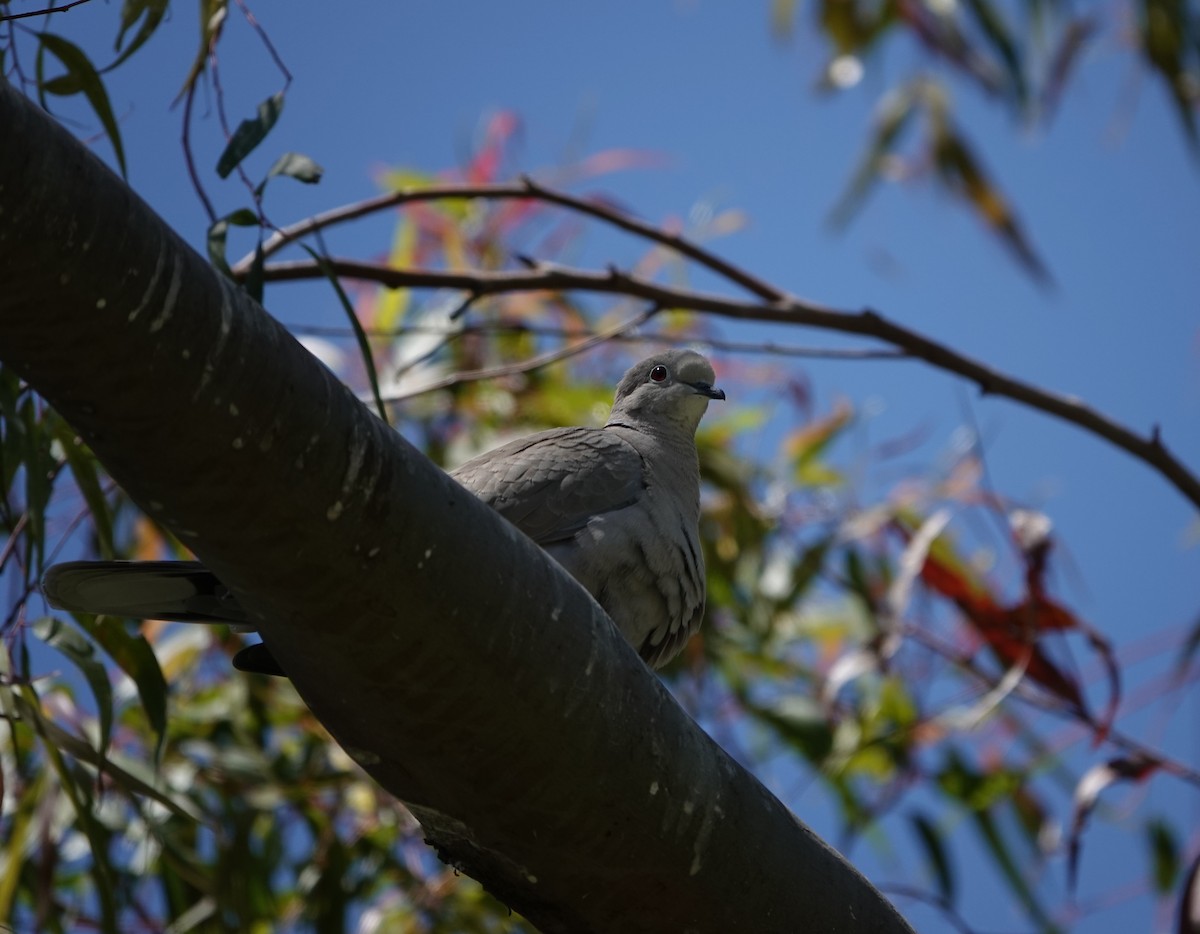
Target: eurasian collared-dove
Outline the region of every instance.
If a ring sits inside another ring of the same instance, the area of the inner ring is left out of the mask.
[[[699,476],[694,434],[710,399],[725,399],[724,392],[713,387],[714,373],[706,358],[690,350],[673,350],[647,358],[628,370],[618,385],[612,411],[604,428],[558,428],[513,441],[464,463],[450,475],[534,540],[587,588],[645,660],[656,667],[668,662],[700,624],[705,604],[705,569],[698,536]],[[194,622],[249,623],[246,613],[221,582],[198,562],[70,562],[49,568],[42,587],[51,605],[71,611]],[[240,653],[234,664],[246,670],[281,673],[264,646],[254,645]]]

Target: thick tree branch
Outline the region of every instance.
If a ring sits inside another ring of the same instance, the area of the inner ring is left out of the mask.
[[[238,595],[304,699],[340,743],[380,783],[407,803],[440,853],[548,932],[906,931],[907,926],[879,894],[702,733],[638,659],[589,596],[542,552],[381,423],[279,325],[210,267],[65,131],[0,79],[0,357],[66,416],[134,501],[188,544]]]
[[[339,275],[374,282],[393,288],[453,288],[483,296],[523,291],[582,291],[637,297],[667,308],[687,309],[740,320],[787,323],[878,339],[939,369],[954,373],[976,383],[983,393],[1006,397],[1075,425],[1114,444],[1153,468],[1200,509],[1200,479],[1168,450],[1156,425],[1148,436],[1140,435],[1074,397],[1054,393],[1012,377],[886,318],[869,308],[857,313],[823,306],[783,293],[768,302],[748,301],[661,284],[614,268],[601,272],[540,263],[528,270],[467,272],[397,268],[354,260],[331,259],[328,266]],[[264,270],[265,281],[294,281],[322,277],[327,274],[309,261],[273,263]]]

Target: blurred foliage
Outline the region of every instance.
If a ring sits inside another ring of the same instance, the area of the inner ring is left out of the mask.
[[[959,451],[923,473],[889,464],[912,444],[879,445],[876,464],[894,480],[868,485],[846,447],[860,420],[848,401],[817,404],[800,371],[773,360],[765,364],[721,363],[718,382],[744,390],[734,406],[710,412],[698,438],[705,484],[702,529],[709,577],[707,623],[665,675],[683,704],[726,747],[793,805],[798,785],[819,787],[838,815],[841,845],[917,854],[902,870],[906,885],[978,922],[960,902],[960,856],[968,834],[1031,929],[1057,931],[1072,911],[1044,869],[1069,853],[1073,873],[1092,821],[1115,819],[1098,806],[1111,785],[1144,782],[1162,770],[1195,782],[1185,765],[1130,752],[1115,712],[1121,674],[1109,646],[1052,591],[1056,541],[1045,517],[1018,509],[986,485],[977,450]],[[71,429],[10,372],[0,370],[0,586],[5,587],[0,665],[0,917],[17,930],[518,932],[529,928],[471,882],[436,862],[411,815],[375,787],[327,736],[285,681],[239,675],[227,663],[241,641],[225,629],[47,614],[36,585],[46,564],[65,557],[179,555],[181,548],[131,507]],[[558,293],[471,296],[358,287],[346,291],[334,279],[330,306],[353,317],[300,331],[308,346],[440,463],[456,463],[519,432],[604,420],[614,375],[640,350],[617,338],[585,357],[529,369],[537,354],[628,318],[637,308],[622,302],[598,307]],[[831,90],[855,85],[889,39],[907,38],[919,51],[912,75],[886,91],[862,162],[833,216],[845,223],[877,182],[928,173],[980,216],[1037,279],[1049,276],[996,183],[953,118],[948,82],[983,92],[1025,122],[1049,120],[1080,57],[1110,25],[1057,0],[1018,3],[831,0],[807,6],[775,0],[772,21],[782,36],[809,10],[831,51],[824,81]],[[387,258],[398,267],[509,269],[523,253],[552,261],[578,247],[579,221],[531,200],[416,203],[398,215]],[[84,94],[121,161],[120,134],[103,90],[103,76],[149,40],[167,12],[166,1],[124,3],[112,62],[97,68],[69,41],[11,18],[0,23],[4,72],[46,97]],[[1183,0],[1151,0],[1128,8],[1139,29],[1124,37],[1169,89],[1189,145],[1196,146],[1197,12]],[[489,121],[464,167],[435,176],[400,167],[380,177],[385,190],[449,179],[483,183],[509,177],[516,116],[500,112]],[[261,228],[266,181],[277,174],[314,183],[321,170],[303,154],[282,153],[262,180],[243,179],[250,204],[210,218],[209,255],[223,271],[229,226]],[[1186,858],[1178,829],[1159,814],[1131,818],[1149,849],[1145,887],[1172,898]],[[267,140],[286,97],[281,90],[232,130],[216,174],[243,174],[244,156]],[[180,95],[216,78],[211,65],[230,8],[223,2],[200,3],[199,49]],[[664,310],[641,342],[704,344],[719,337],[703,320]],[[608,150],[542,176],[576,184],[650,159],[647,153]],[[653,246],[635,264],[640,274],[678,280],[687,273],[671,252]],[[1102,750],[1123,749],[1088,769],[1066,755],[1062,729]],[[1163,697],[1195,688],[1195,652],[1186,651]],[[742,217],[710,211],[694,239],[735,230]],[[20,43],[36,42],[35,74],[21,70]]]
[[[1104,7],[1057,0],[827,0],[805,5],[792,0],[771,0],[771,26],[778,37],[790,40],[801,17],[807,15],[828,49],[818,84],[829,93],[848,92],[873,74],[884,88],[860,163],[830,218],[836,227],[848,221],[880,182],[911,182],[927,178],[967,209],[1010,250],[1027,274],[1042,285],[1051,285],[1050,274],[1016,216],[1016,211],[965,130],[953,118],[951,90],[989,100],[1025,128],[1046,127],[1052,122],[1081,63],[1113,46],[1130,51],[1158,79],[1178,113],[1184,141],[1195,156],[1200,157],[1195,111],[1200,104],[1200,10],[1194,0],[1128,0]]]

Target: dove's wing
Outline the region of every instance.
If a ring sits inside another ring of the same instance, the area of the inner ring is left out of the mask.
[[[548,431],[512,442],[467,462],[450,475],[543,547],[570,538],[587,525],[589,518],[636,504],[644,489],[645,466],[636,448],[611,432],[595,428],[567,428]]]

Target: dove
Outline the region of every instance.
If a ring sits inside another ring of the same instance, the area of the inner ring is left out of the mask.
[[[658,668],[670,661],[702,623],[706,593],[704,560],[699,537],[700,479],[695,433],[710,401],[726,399],[724,391],[714,387],[714,369],[701,354],[677,348],[648,357],[631,367],[619,382],[609,418],[603,427],[562,427],[520,438],[473,458],[449,473],[453,478],[538,544],[591,594],[646,663]],[[193,561],[82,561],[54,565],[46,573],[42,589],[52,606],[69,611],[191,622],[227,623],[248,628],[250,619],[235,597],[204,565]],[[233,661],[239,669],[269,674],[284,674],[261,642],[240,651]]]

